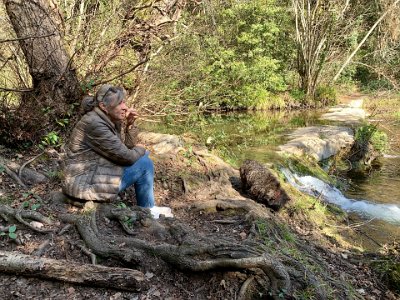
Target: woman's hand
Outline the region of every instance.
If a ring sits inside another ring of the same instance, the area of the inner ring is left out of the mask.
[[[139,116],[137,112],[135,112],[137,111],[131,108],[129,108],[126,114],[127,124],[127,126],[133,125],[135,121],[138,117]]]

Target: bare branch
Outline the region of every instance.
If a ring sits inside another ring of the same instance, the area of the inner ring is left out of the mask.
[[[354,50],[348,57],[339,70],[334,77],[333,79],[334,83],[339,77],[342,72],[347,66],[351,61],[354,56],[372,33],[379,24],[385,17],[400,1],[400,0],[396,0],[389,8],[385,10],[381,16],[373,25],[370,29],[365,35],[364,37],[357,46]]]
[[[22,40],[33,39],[44,38],[56,35],[56,33],[52,32],[54,33],[46,34],[47,35],[31,36],[23,37],[10,39],[0,40],[0,43],[4,43],[18,41]]]
[[[115,76],[108,79],[107,79],[100,81],[94,83],[93,86],[96,86],[110,82],[114,80],[130,73],[137,69],[140,66],[146,63],[149,59],[150,58],[147,58],[139,62],[135,65],[129,69]]]

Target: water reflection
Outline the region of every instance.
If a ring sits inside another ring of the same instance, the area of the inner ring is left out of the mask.
[[[400,203],[400,190],[399,186],[400,182],[400,157],[394,157],[392,158],[381,158],[380,163],[375,165],[369,172],[362,172],[353,170],[348,172],[347,175],[350,181],[350,187],[346,193],[347,196],[355,198],[373,199],[380,203]]]
[[[174,118],[169,117],[162,120],[162,123],[146,123],[142,124],[146,130],[152,130],[164,133],[175,134],[192,137],[196,140],[201,142],[211,150],[217,150],[219,154],[232,163],[237,166],[245,159],[255,159],[262,162],[271,162],[271,158],[276,158],[275,152],[276,146],[285,143],[287,138],[286,135],[296,128],[321,124],[326,124],[326,121],[320,121],[318,118],[321,112],[316,110],[289,112],[285,111],[245,112],[236,112],[221,114],[195,115],[188,117],[177,116]]]

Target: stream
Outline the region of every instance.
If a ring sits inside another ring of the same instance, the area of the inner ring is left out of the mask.
[[[173,122],[166,120],[161,123],[146,123],[142,126],[147,130],[180,135],[200,141],[211,150],[217,148],[220,156],[237,167],[246,159],[253,159],[265,163],[270,163],[282,159],[276,152],[279,146],[287,142],[287,135],[297,128],[310,126],[330,124],[329,121],[322,121],[318,118],[324,111],[296,111],[294,112],[264,112],[213,114],[205,116],[194,116],[190,118],[176,117]],[[356,227],[359,234],[359,241],[352,238],[351,242],[366,249],[376,249],[387,243],[400,239],[400,191],[399,187],[400,175],[400,153],[391,152],[379,159],[379,164],[370,170],[368,174],[357,172],[347,172],[344,176],[349,186],[347,190],[342,192],[311,176],[300,176],[290,173],[287,169],[282,171],[291,184],[301,190],[312,195],[319,194],[326,201],[339,206],[348,212],[351,222],[350,226]],[[389,128],[391,132],[399,130],[396,128]],[[392,138],[391,142],[399,143]]]

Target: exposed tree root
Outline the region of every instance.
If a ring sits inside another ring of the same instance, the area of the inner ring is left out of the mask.
[[[208,210],[229,210],[227,209],[243,210],[247,212],[246,219],[250,220],[261,219],[271,218],[264,206],[258,204],[251,200],[246,199],[244,200],[239,200],[226,199],[224,200],[211,200],[209,201],[196,203],[195,206],[197,209]],[[303,287],[312,287],[315,291],[317,299],[326,299],[326,294],[325,290],[321,289],[318,281],[312,273],[304,266],[295,260],[289,257],[285,257],[282,261],[286,268],[286,270],[290,276],[298,286]],[[272,235],[277,241],[283,241],[276,226],[273,222],[268,228],[268,232],[267,235]],[[256,224],[253,222],[251,234],[258,235],[256,231]]]
[[[7,174],[17,183],[21,186],[21,187],[26,188],[26,186],[18,176],[16,173],[11,170],[4,164],[0,165],[2,166]]]
[[[46,233],[54,231],[54,229],[44,229],[38,228],[32,225],[24,219],[28,219],[51,225],[52,225],[52,221],[47,217],[44,216],[38,212],[31,210],[18,209],[14,209],[8,206],[4,205],[0,205],[0,215],[5,221],[10,222],[10,219],[14,219],[24,225],[37,232]]]
[[[228,241],[223,241],[210,238],[197,236],[193,231],[189,231],[187,227],[174,220],[165,220],[167,224],[166,229],[168,236],[163,236],[177,244],[163,242],[159,243],[150,242],[131,237],[119,237],[113,236],[112,239],[107,236],[100,234],[96,224],[96,213],[93,212],[89,215],[76,216],[72,215],[61,215],[62,220],[76,225],[77,229],[87,245],[95,254],[105,257],[110,257],[130,263],[138,263],[146,256],[155,256],[181,270],[198,272],[216,270],[249,269],[257,268],[262,270],[269,279],[270,289],[275,296],[281,290],[291,291],[291,281],[285,267],[276,259],[263,251],[252,246],[243,245]],[[102,205],[101,214],[111,219],[120,217],[114,216],[117,212],[124,216],[129,210],[116,210],[110,205]],[[137,216],[141,213],[139,209]]]
[[[237,300],[246,300],[247,298],[247,293],[249,286],[254,280],[254,276],[251,276],[246,279],[241,288],[238,295]]]
[[[44,151],[42,152],[26,162],[19,168],[18,173],[18,177],[21,178],[23,169],[29,164],[33,162],[36,159],[45,153]]]
[[[279,258],[268,254],[265,246],[252,242],[244,241],[240,244],[234,241],[199,235],[184,224],[175,219],[161,219],[161,223],[151,218],[148,210],[136,206],[133,210],[126,208],[120,208],[107,204],[101,204],[94,210],[85,212],[81,215],[65,214],[60,216],[61,220],[75,226],[87,246],[75,244],[91,258],[93,265],[96,260],[96,255],[107,258],[112,258],[130,265],[138,265],[141,261],[158,258],[182,271],[201,272],[219,270],[240,270],[259,269],[264,278],[264,287],[270,291],[274,298],[278,299],[282,291],[290,295],[294,288],[314,287],[317,299],[324,299],[326,295],[323,290],[319,288],[319,282],[307,269],[295,260],[288,257]],[[253,220],[257,218],[270,219],[270,215],[263,205],[258,204],[251,200],[214,200],[196,204],[197,209],[208,209],[223,210],[228,209],[243,210],[247,212],[247,219]],[[15,209],[0,204],[0,215],[7,220],[13,218],[32,229],[44,233],[24,220],[29,219],[51,224],[50,220],[36,211]],[[131,236],[109,236],[101,233],[95,222],[98,217],[116,221],[120,223],[124,231]],[[153,233],[151,242],[131,235],[143,234],[147,229]],[[250,280],[243,285],[240,293],[245,297]],[[48,241],[43,246],[44,250],[48,245]],[[38,249],[39,257],[43,250]],[[42,274],[41,277],[52,278]],[[60,232],[61,235],[64,230],[65,226]],[[119,284],[124,288],[126,284]]]

